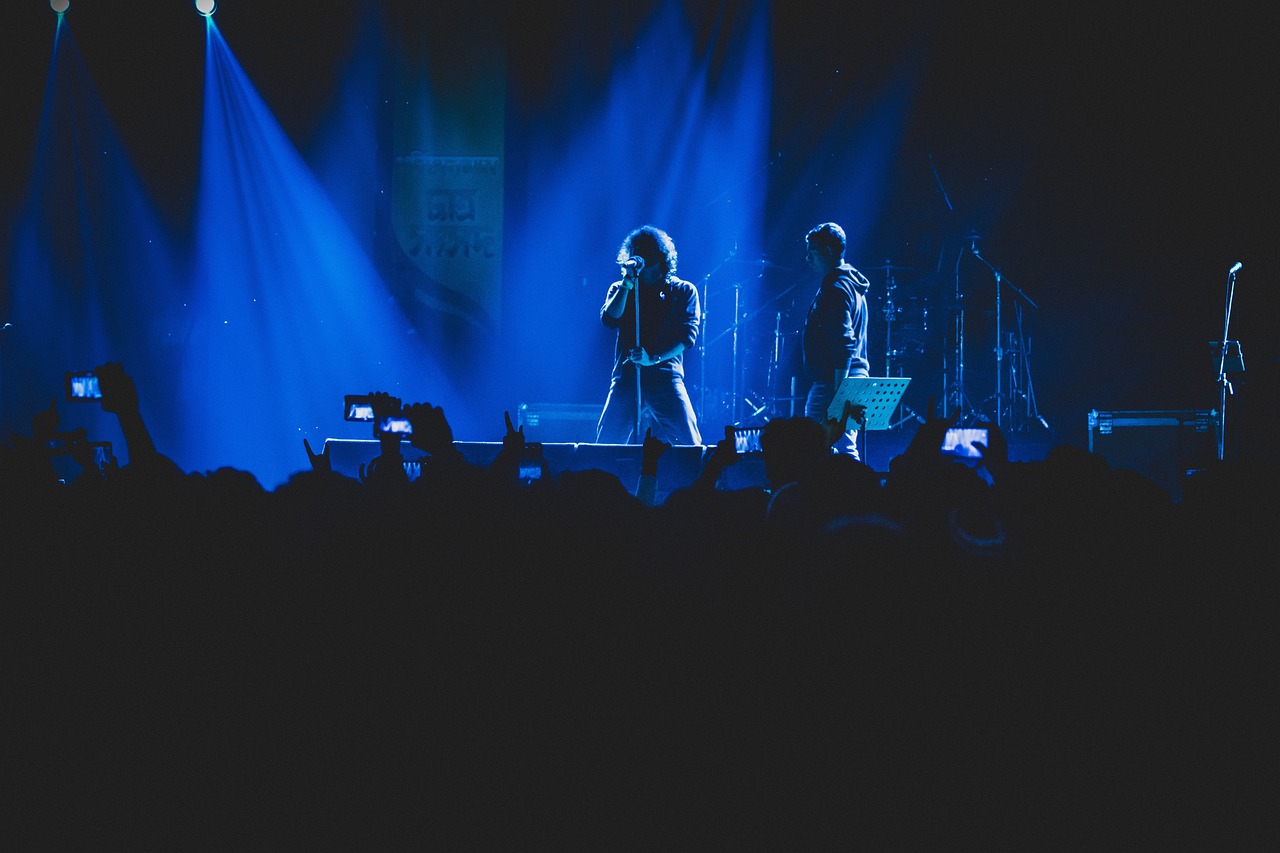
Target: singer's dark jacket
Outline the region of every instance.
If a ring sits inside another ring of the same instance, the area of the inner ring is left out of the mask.
[[[684,385],[683,353],[697,342],[701,318],[698,292],[693,285],[669,274],[661,285],[640,285],[637,289],[640,300],[640,343],[651,355],[669,352],[678,343],[685,345],[677,354],[656,364],[639,368],[640,393],[653,421],[653,436],[675,445],[696,445],[701,443],[696,416]],[[637,405],[636,389],[637,367],[628,357],[636,338],[635,299],[630,298],[619,318],[613,318],[601,307],[601,318],[604,325],[617,331],[610,388],[597,428],[597,441],[607,443],[640,442],[640,437],[636,435]],[[614,282],[607,292],[605,306],[614,296],[622,282]]]
[[[825,275],[808,311],[802,337],[802,350],[806,377],[812,381],[831,383],[836,370],[843,376],[858,372],[865,376],[869,369],[867,350],[868,311],[865,296],[871,283],[864,275],[847,263],[843,263]]]
[[[696,344],[700,323],[700,306],[698,293],[693,284],[669,275],[663,284],[656,286],[640,286],[636,289],[640,294],[640,344],[650,353],[665,352],[679,342],[689,349]],[[599,314],[605,326],[617,330],[612,377],[616,379],[631,379],[636,367],[628,359],[630,351],[635,345],[635,299],[628,299],[621,316],[616,319],[608,315],[603,306]],[[659,374],[673,374],[684,377],[683,352],[658,364],[641,368],[642,384]],[[608,304],[622,283],[618,281],[609,286],[604,305]]]

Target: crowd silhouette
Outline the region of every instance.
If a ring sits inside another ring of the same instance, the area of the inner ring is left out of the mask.
[[[1177,501],[1157,483],[1066,444],[1036,462],[1014,462],[997,427],[976,466],[939,452],[950,418],[930,417],[883,473],[829,449],[844,425],[791,417],[767,422],[762,433],[763,483],[727,489],[723,473],[742,459],[730,435],[709,449],[692,481],[659,500],[653,484],[669,445],[648,435],[637,483],[598,469],[555,473],[510,419],[492,465],[467,462],[440,407],[372,394],[376,413],[407,417],[419,467],[407,474],[400,435],[382,434],[378,457],[353,478],[332,471],[327,454],[303,443],[298,473],[272,491],[242,469],[184,472],[152,443],[132,380],[118,363],[99,367],[103,408],[119,417],[128,464],[95,457],[86,435],[59,433],[56,407],[34,414],[31,436],[9,436],[0,450],[4,560],[4,751],[7,849],[150,847],[219,849],[584,846],[617,849],[829,849],[846,843],[893,849],[1250,848],[1273,842],[1276,737],[1264,686],[1275,678],[1275,465],[1222,462],[1190,478]],[[74,458],[82,473],[59,477],[51,452]]]

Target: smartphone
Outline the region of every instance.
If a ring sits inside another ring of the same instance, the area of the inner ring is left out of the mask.
[[[94,371],[80,371],[76,372],[66,372],[65,381],[66,396],[68,400],[97,400],[102,398],[98,377]]]
[[[543,479],[547,475],[548,467],[543,451],[543,445],[539,442],[526,442],[518,464],[518,479],[520,483],[527,485]]]
[[[373,403],[367,395],[344,395],[344,420],[349,421],[369,422],[374,420]]]
[[[988,428],[949,428],[944,437],[941,450],[943,454],[963,459],[981,459],[982,455],[980,450],[973,445],[976,441],[984,446],[988,446]]]
[[[761,453],[761,438],[763,431],[763,427],[736,427],[733,436],[737,453]]]
[[[90,443],[94,453],[94,462],[100,469],[109,464],[113,456],[111,442],[107,441],[95,441]]]
[[[412,434],[412,426],[410,421],[406,418],[398,416],[388,416],[380,419],[377,423],[377,430],[378,434],[395,434],[407,436]]]

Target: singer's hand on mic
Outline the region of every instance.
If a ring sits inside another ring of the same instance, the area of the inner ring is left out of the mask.
[[[644,347],[634,347],[629,354],[629,359],[633,362],[642,366],[650,366],[659,363],[657,359],[653,358]]]

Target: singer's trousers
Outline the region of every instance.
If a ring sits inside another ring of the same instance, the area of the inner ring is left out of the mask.
[[[681,375],[664,371],[644,375],[641,381],[642,416],[640,434],[636,437],[636,390],[634,369],[624,368],[631,376],[613,376],[608,394],[597,428],[597,442],[614,444],[643,443],[645,428],[651,428],[653,436],[673,445],[701,445],[701,439],[694,410]]]

